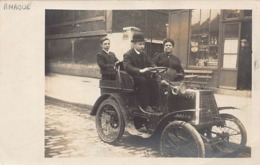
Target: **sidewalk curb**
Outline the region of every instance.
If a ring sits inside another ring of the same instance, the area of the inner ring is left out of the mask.
[[[47,99],[60,103],[68,104],[82,108],[88,111],[91,111],[93,106],[88,104],[84,104],[72,102],[62,100],[46,95],[45,96],[45,101]]]

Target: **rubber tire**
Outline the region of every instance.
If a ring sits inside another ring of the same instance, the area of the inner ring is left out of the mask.
[[[238,127],[240,129],[241,135],[241,139],[242,137],[241,142],[239,148],[237,150],[230,152],[228,152],[224,150],[218,145],[215,146],[216,149],[222,152],[229,154],[240,152],[240,150],[246,146],[247,140],[247,133],[245,128],[240,120],[234,116],[230,114],[220,114],[221,118],[224,119],[230,119],[234,120],[234,122]]]
[[[171,156],[172,157],[176,157],[173,155],[168,155],[168,154],[164,152],[163,145],[165,139],[169,131],[173,130],[171,129],[181,128],[187,132],[187,133],[191,135],[196,144],[198,153],[197,156],[192,156],[195,157],[205,157],[205,147],[202,139],[200,135],[196,129],[190,124],[183,121],[174,121],[170,123],[169,123],[164,129],[161,135],[160,140],[160,151],[162,156],[167,157]],[[184,156],[177,155],[175,156],[182,157]],[[190,156],[186,156],[184,157],[188,157]]]
[[[113,99],[108,99],[104,101],[103,101],[100,105],[97,111],[96,116],[96,126],[97,132],[101,140],[105,142],[110,144],[114,144],[118,142],[122,137],[124,133],[125,129],[125,124],[123,116],[120,108],[117,102]],[[104,107],[106,106],[109,105],[113,107],[116,112],[116,113],[118,117],[118,123],[119,123],[118,127],[119,129],[115,137],[111,139],[108,138],[103,132],[101,126],[100,115],[102,112]]]

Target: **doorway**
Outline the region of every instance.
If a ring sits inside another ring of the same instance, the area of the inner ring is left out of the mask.
[[[251,90],[252,86],[252,42],[252,21],[243,21],[241,24],[240,44],[238,68],[237,88],[237,89],[242,90]]]

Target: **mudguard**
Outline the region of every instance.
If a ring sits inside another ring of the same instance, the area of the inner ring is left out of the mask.
[[[98,108],[103,101],[109,98],[111,98],[115,100],[118,104],[122,112],[124,118],[125,124],[126,126],[129,122],[129,113],[128,108],[127,110],[128,105],[123,97],[123,96],[120,95],[115,93],[108,93],[110,94],[106,93],[108,94],[104,94],[98,98],[98,99],[95,103],[91,111],[90,115],[95,116],[98,109]]]
[[[161,131],[163,131],[163,130],[167,124],[175,120],[179,120],[188,122],[192,120],[193,120],[193,115],[191,118],[190,115],[192,113],[194,113],[194,116],[196,111],[195,109],[187,109],[189,110],[185,110],[177,111],[173,112],[166,115],[159,121],[155,129],[154,135],[155,134],[160,135]]]
[[[234,109],[239,110],[241,109],[231,106],[226,106],[224,107],[218,107],[218,111],[230,109],[236,110]]]

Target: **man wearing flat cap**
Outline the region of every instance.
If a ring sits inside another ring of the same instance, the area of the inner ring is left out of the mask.
[[[252,67],[252,52],[248,39],[243,38],[241,41],[238,65],[239,65],[238,70],[238,89],[243,90],[251,90],[252,76],[251,65]]]
[[[117,62],[119,62],[119,61],[115,55],[114,53],[109,51],[110,45],[110,40],[106,37],[100,39],[100,45],[102,49],[97,55],[97,62],[100,68],[100,72],[102,75],[102,80],[112,80],[116,79],[116,73],[114,67]]]
[[[137,95],[137,99],[144,110],[148,112],[154,112],[154,110],[150,107],[154,105],[151,104],[153,104],[157,101],[156,94],[152,93],[152,91],[156,91],[158,87],[157,86],[157,81],[149,76],[149,71],[151,67],[156,67],[156,66],[152,61],[148,55],[144,52],[145,44],[145,42],[144,37],[142,33],[135,33],[132,40],[130,41],[134,44],[133,48],[124,54],[123,64],[124,64],[125,71],[133,77],[134,83],[136,90]]]

